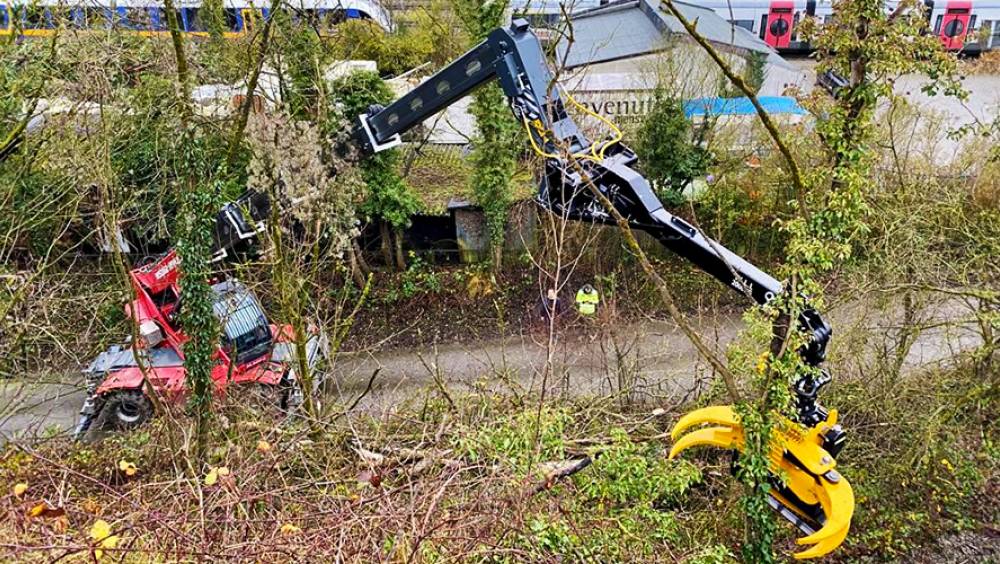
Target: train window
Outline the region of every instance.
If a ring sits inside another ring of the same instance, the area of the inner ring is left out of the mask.
[[[787,21],[783,19],[779,18],[772,22],[769,28],[770,33],[775,37],[783,37],[789,30],[789,25]]]
[[[206,31],[205,25],[199,15],[199,8],[183,8],[182,12],[184,16],[185,23],[184,27],[187,32],[202,32]]]
[[[335,28],[339,24],[346,20],[346,16],[342,10],[319,10],[318,23],[317,23],[319,31],[323,32],[327,32]]]
[[[763,14],[761,17],[761,24],[759,30],[759,35],[761,39],[765,38],[767,31],[768,14]]]
[[[794,15],[792,26],[792,30],[791,41],[797,41],[798,26],[800,18],[800,11],[796,11]]]
[[[21,8],[23,16],[24,25],[25,29],[33,29],[37,30],[44,29],[52,29],[53,27],[50,15],[44,6],[32,5],[34,6],[26,6]]]
[[[86,19],[84,9],[76,7],[76,8],[69,9],[59,16],[60,21],[65,21],[68,27],[74,29],[86,29]]]
[[[148,30],[153,29],[153,24],[151,15],[145,8],[135,7],[129,7],[127,8],[118,8],[115,17],[115,25],[119,26],[124,29],[135,30]]]
[[[318,23],[317,16],[317,11],[313,9],[303,9],[296,15],[299,17],[293,17],[293,21],[315,28]]]
[[[956,18],[951,20],[945,25],[944,32],[945,36],[950,37],[959,37],[964,33],[965,29],[965,25],[961,20]]]
[[[969,33],[975,32],[974,31],[976,27],[977,17],[976,15],[972,15],[969,20],[968,27]]]
[[[7,6],[3,4],[0,4],[0,30],[5,30],[10,28],[10,18],[9,18]]]
[[[224,10],[226,30],[236,32],[240,31],[240,23],[237,9],[229,8]]]
[[[936,19],[934,29],[934,34],[938,36],[941,32],[941,28],[943,19],[943,15],[938,15]]]
[[[153,19],[153,29],[159,31],[164,31],[169,29],[169,24],[167,14],[163,9],[157,8],[155,10],[155,16]],[[183,16],[180,9],[175,9],[174,14],[178,26],[182,31],[184,28],[184,23]]]
[[[748,31],[753,32],[754,24],[754,20],[734,20],[730,22]]]
[[[106,27],[107,21],[107,10],[103,8],[89,7],[84,8],[84,22],[86,27],[93,28]]]

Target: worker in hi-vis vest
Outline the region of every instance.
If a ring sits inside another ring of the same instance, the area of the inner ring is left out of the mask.
[[[595,314],[600,300],[599,296],[595,288],[591,284],[586,284],[577,292],[576,299],[577,308],[580,314],[586,316],[591,316]]]

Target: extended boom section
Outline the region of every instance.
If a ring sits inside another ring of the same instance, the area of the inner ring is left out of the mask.
[[[594,193],[599,192],[633,228],[648,232],[670,250],[683,257],[724,284],[760,304],[767,304],[783,291],[783,284],[666,210],[647,180],[636,169],[637,155],[621,142],[622,134],[615,125],[562,93],[548,66],[542,47],[525,20],[516,20],[511,27],[493,31],[488,38],[389,106],[375,106],[359,118],[355,133],[364,152],[375,153],[399,145],[402,135],[489,81],[497,80],[508,99],[512,113],[525,129],[531,148],[545,160],[537,202],[552,213],[570,220],[607,224],[614,224],[614,216]],[[850,486],[835,469],[835,458],[844,444],[845,434],[837,423],[837,411],[824,409],[817,401],[819,391],[831,378],[821,368],[832,329],[815,310],[805,310],[796,321],[811,337],[809,344],[799,351],[809,368],[792,386],[796,397],[796,421],[786,420],[772,439],[771,467],[775,489],[770,501],[778,511],[808,535],[798,541],[812,546],[795,557],[816,558],[834,550],[847,536],[855,502]],[[681,419],[675,427],[672,457],[693,446],[710,445],[743,450],[743,430],[731,406],[719,406],[695,411]],[[604,123],[613,133],[606,139],[591,142],[576,123],[570,110]]]

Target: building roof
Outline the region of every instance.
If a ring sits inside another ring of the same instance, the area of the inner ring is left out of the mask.
[[[566,68],[571,68],[646,54],[662,50],[666,45],[665,41],[672,35],[686,35],[686,30],[677,19],[660,8],[658,0],[637,0],[629,2],[620,2],[574,15],[572,19],[574,40],[572,44],[562,38],[557,45],[558,59],[565,60]],[[688,20],[696,23],[696,30],[713,43],[765,54],[770,59],[780,59],[768,45],[753,34],[742,28],[731,24],[710,9],[674,0],[674,4]]]
[[[605,0],[574,0],[570,2],[566,0],[510,0],[510,7],[515,13],[544,14],[561,14],[564,7],[573,12],[577,12],[591,9],[599,7],[608,2]]]

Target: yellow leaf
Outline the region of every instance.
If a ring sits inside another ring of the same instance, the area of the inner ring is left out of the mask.
[[[226,476],[230,475],[230,471],[228,467],[222,466],[224,467],[218,467],[217,472],[219,476]]]
[[[759,374],[763,375],[767,368],[767,364],[769,353],[764,351],[758,358],[757,366],[756,367]]]
[[[217,483],[219,474],[218,469],[212,468],[204,478],[204,484],[207,486],[212,486]]]
[[[17,483],[13,488],[13,494],[17,497],[21,497],[25,493],[29,486],[25,483]]]
[[[120,537],[116,535],[109,535],[111,536],[104,537],[97,545],[94,551],[95,560],[100,560],[104,554],[104,549],[112,549],[117,547]]]
[[[90,533],[91,538],[95,541],[102,541],[110,536],[111,528],[109,524],[101,518],[92,525]]]
[[[265,453],[271,450],[271,445],[267,441],[263,440],[259,440],[256,447],[256,450],[261,453]]]
[[[301,531],[299,527],[293,524],[287,523],[281,526],[280,531],[282,534],[289,535],[297,533]]]
[[[134,476],[137,472],[137,468],[135,464],[123,459],[119,461],[118,467],[120,471],[124,473],[128,476]]]
[[[91,526],[90,535],[95,544],[94,557],[99,560],[104,556],[104,549],[111,549],[116,548],[120,540],[119,536],[111,534],[111,527],[105,520],[99,519]]]

